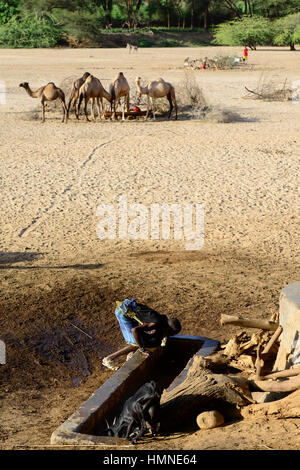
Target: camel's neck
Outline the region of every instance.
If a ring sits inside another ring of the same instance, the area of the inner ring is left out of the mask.
[[[148,89],[149,88],[145,87],[140,86],[140,82],[136,82],[139,93],[144,94],[148,94]]]
[[[25,89],[29,96],[31,96],[33,98],[37,98],[39,95],[39,90],[38,90],[35,92],[32,91],[29,85],[25,88]]]
[[[111,99],[111,94],[104,89],[103,90],[103,94],[104,98],[106,98],[109,102]]]

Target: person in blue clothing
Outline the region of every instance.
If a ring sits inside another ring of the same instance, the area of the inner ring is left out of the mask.
[[[165,343],[167,337],[175,335],[179,333],[181,329],[181,325],[178,319],[174,318],[169,318],[165,315],[162,315],[147,306],[136,302],[134,298],[130,300],[126,299],[122,302],[117,302],[117,307],[115,310],[115,314],[119,323],[123,336],[127,344],[125,347],[102,359],[102,364],[106,367],[113,370],[119,369],[113,362],[116,358],[135,352],[138,348],[144,355],[149,355],[150,350],[159,346]]]

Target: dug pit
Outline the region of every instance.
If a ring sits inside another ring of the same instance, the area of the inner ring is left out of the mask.
[[[129,440],[107,436],[107,421],[111,423],[116,415],[120,412],[125,400],[134,393],[145,382],[154,380],[161,389],[171,389],[183,381],[186,375],[186,365],[193,356],[208,356],[219,348],[219,342],[205,337],[178,335],[168,339],[167,345],[156,349],[147,359],[137,351],[132,358],[128,361],[99,388],[95,391],[89,399],[58,428],[52,433],[51,444],[118,446],[129,446]]]

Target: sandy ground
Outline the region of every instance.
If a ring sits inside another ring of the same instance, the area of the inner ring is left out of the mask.
[[[115,301],[132,296],[164,313],[178,316],[183,323],[183,333],[208,336],[225,342],[238,330],[234,327],[222,328],[219,323],[221,313],[267,318],[277,311],[280,291],[286,285],[299,279],[299,206],[300,104],[292,102],[267,102],[245,99],[245,86],[254,90],[262,74],[282,82],[292,83],[300,78],[300,53],[277,49],[250,51],[248,65],[231,71],[198,71],[195,76],[209,104],[237,113],[243,118],[239,122],[215,123],[186,118],[179,113],[178,121],[171,120],[116,122],[76,122],[72,113],[68,125],[60,123],[60,112],[47,114],[45,125],[40,123],[39,102],[30,98],[18,84],[26,80],[35,89],[51,80],[58,84],[89,71],[100,78],[106,88],[117,72],[123,71],[135,92],[134,78],[139,74],[143,81],[161,76],[175,85],[184,79],[183,58],[211,57],[219,53],[242,53],[239,49],[221,48],[140,49],[135,55],[119,49],[0,50],[0,79],[6,90],[0,97],[1,200],[1,307],[0,330],[7,352],[6,365],[1,365],[0,440],[3,449],[48,448],[52,432],[113,373],[101,367],[101,357],[123,344],[113,313]],[[201,250],[187,251],[183,240],[100,240],[96,234],[98,205],[105,203],[117,205],[119,196],[126,196],[128,204],[139,203],[147,207],[152,203],[202,204],[205,208],[204,245]],[[137,449],[300,449],[300,419],[272,420],[266,419],[232,423],[210,431],[192,430],[141,442]],[[78,331],[72,324],[89,333],[93,340]]]

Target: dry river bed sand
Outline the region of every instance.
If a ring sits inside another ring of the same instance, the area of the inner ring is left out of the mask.
[[[267,318],[277,311],[280,291],[286,284],[299,280],[299,194],[300,104],[292,102],[266,102],[245,98],[245,86],[254,90],[262,74],[281,83],[300,80],[300,53],[281,50],[260,50],[249,53],[249,64],[230,71],[198,71],[195,76],[209,104],[240,114],[238,122],[216,123],[187,118],[179,112],[178,121],[161,118],[156,121],[94,122],[76,121],[72,113],[68,125],[60,123],[60,111],[46,115],[46,122],[41,124],[39,104],[17,85],[25,80],[35,89],[48,82],[65,83],[87,71],[100,78],[106,88],[119,70],[127,77],[135,94],[134,78],[138,75],[145,81],[160,76],[176,85],[184,79],[183,59],[242,52],[237,48],[141,49],[135,55],[119,49],[0,50],[0,78],[2,87],[0,111],[1,205],[1,291],[0,333],[7,352],[6,364],[0,366],[0,442],[3,449],[48,448],[51,433],[81,405],[113,372],[101,368],[101,357],[124,343],[113,313],[115,301],[132,296],[164,313],[178,316],[183,324],[183,333],[208,336],[225,342],[240,330],[235,327],[220,327],[219,320],[221,313]],[[119,196],[126,196],[129,204],[140,203],[149,208],[151,203],[203,204],[204,208],[204,245],[201,250],[187,251],[184,240],[101,240],[96,236],[97,208],[102,203],[117,205]],[[278,420],[265,419],[231,423],[210,431],[198,431],[192,422],[185,431],[153,439],[145,437],[136,449],[300,449],[300,419]],[[89,333],[93,340],[75,330],[71,322]]]

